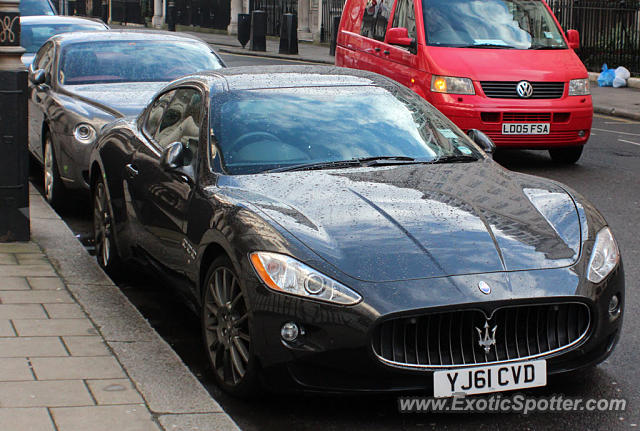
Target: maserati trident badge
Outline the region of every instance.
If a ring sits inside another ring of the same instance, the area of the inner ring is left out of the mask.
[[[479,290],[483,293],[487,295],[491,293],[491,288],[489,284],[483,281],[480,281],[478,285]]]
[[[492,346],[495,346],[496,342],[496,338],[495,334],[497,329],[497,325],[490,329],[488,322],[489,321],[485,321],[484,330],[484,335],[481,329],[475,327],[476,331],[478,332],[479,338],[478,342],[479,346],[484,348],[485,354],[489,353]]]

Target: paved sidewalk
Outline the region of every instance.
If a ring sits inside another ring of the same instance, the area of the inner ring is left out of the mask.
[[[294,55],[279,54],[279,40],[274,38],[267,39],[267,52],[249,51],[249,45],[243,49],[235,36],[223,34],[188,31],[183,32],[200,38],[212,45],[220,52],[248,55],[271,58],[277,58],[325,64],[334,64],[334,57],[329,55],[329,46],[300,42],[298,49],[300,54]],[[594,111],[598,113],[622,117],[640,121],[640,88],[629,88],[615,89],[610,87],[604,88],[597,87],[597,82],[592,81],[592,95],[594,106]],[[113,24],[112,28],[127,28],[146,29],[140,26],[134,26],[124,27]],[[591,73],[590,78],[594,80],[598,78],[596,73]],[[640,81],[635,79],[634,84]]]
[[[32,242],[0,244],[0,431],[119,431],[238,430],[237,426],[211,397],[171,349],[154,331],[87,253],[64,223],[32,187],[30,199]]]

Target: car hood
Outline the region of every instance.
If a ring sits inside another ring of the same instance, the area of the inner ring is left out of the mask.
[[[110,113],[115,117],[122,117],[136,115],[141,112],[155,94],[166,85],[166,82],[137,82],[131,83],[90,84],[84,85],[67,85],[63,87],[64,91],[68,93],[75,98]]]
[[[417,165],[339,170],[278,173],[247,176],[228,176],[220,178],[219,185],[261,211],[324,259],[351,277],[366,281],[390,281],[469,274],[565,267],[575,263],[580,253],[580,222],[574,201],[559,184],[534,177],[509,172],[489,161],[461,164]]]
[[[455,48],[433,47],[428,47],[426,51],[431,60],[432,74],[451,76],[466,77],[476,81],[518,81],[523,80],[534,81],[565,82],[574,79],[587,77],[587,71],[573,50],[528,50],[506,49]]]

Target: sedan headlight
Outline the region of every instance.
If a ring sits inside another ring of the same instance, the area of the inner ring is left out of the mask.
[[[594,283],[600,283],[605,277],[609,275],[619,262],[620,256],[618,247],[611,231],[607,226],[598,232],[588,265],[588,280]]]
[[[433,75],[431,85],[431,92],[453,94],[470,95],[474,95],[475,91],[472,80],[468,78],[449,77]]]
[[[96,130],[90,124],[84,123],[79,123],[74,129],[74,136],[77,141],[83,144],[92,144],[95,140],[97,136]]]
[[[584,96],[590,94],[590,85],[588,79],[574,79],[569,82],[569,96]]]
[[[312,299],[344,305],[354,305],[361,301],[361,296],[347,287],[300,262],[288,256],[269,252],[255,252],[250,255],[250,260],[261,280],[270,288],[276,291]]]

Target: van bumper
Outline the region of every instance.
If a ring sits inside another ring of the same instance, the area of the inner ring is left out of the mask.
[[[462,96],[431,93],[432,98],[431,103],[463,130],[478,129],[487,134],[499,148],[544,149],[584,145],[589,140],[593,116],[593,108],[591,96],[566,96],[560,99],[517,100],[505,99],[492,99],[480,96]],[[502,134],[502,123],[550,123],[549,135],[528,135]]]

